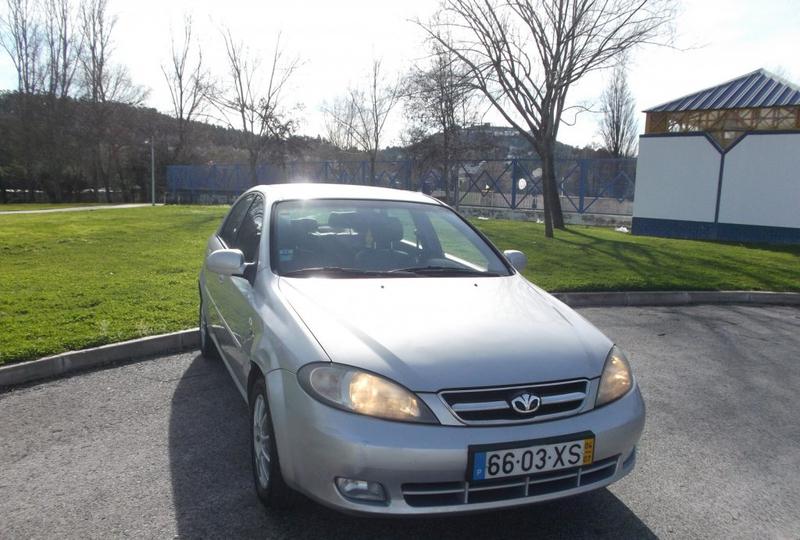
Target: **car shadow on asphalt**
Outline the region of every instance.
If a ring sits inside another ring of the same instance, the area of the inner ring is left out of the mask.
[[[579,538],[584,537],[655,538],[654,534],[622,501],[606,489],[556,502],[545,503],[517,509],[459,517],[391,519],[362,518],[344,515],[302,498],[290,510],[266,511],[255,497],[250,468],[247,408],[220,360],[210,360],[198,355],[181,378],[172,397],[169,431],[169,454],[174,506],[179,536],[183,538],[213,537],[282,538],[459,538]]]

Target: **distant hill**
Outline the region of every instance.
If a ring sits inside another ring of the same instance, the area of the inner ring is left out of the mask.
[[[45,199],[50,201],[75,200],[140,200],[149,192],[150,172],[150,140],[154,141],[157,189],[163,189],[166,184],[165,172],[168,165],[179,164],[202,165],[248,163],[242,131],[209,122],[195,121],[190,123],[188,143],[179,150],[178,126],[175,119],[152,108],[132,106],[120,103],[94,104],[84,100],[7,92],[0,94],[0,201],[10,200],[8,194],[12,193],[15,200]],[[460,159],[481,160],[535,157],[535,153],[526,140],[511,128],[486,125],[466,127],[461,132],[462,146],[457,154]],[[287,142],[269,144],[263,155],[266,162],[293,161],[352,161],[369,159],[364,152],[340,150],[321,137],[293,136]],[[378,159],[382,161],[414,159],[419,167],[438,167],[441,162],[437,149],[439,135],[435,134],[409,145],[386,148],[379,153]],[[579,149],[559,143],[555,155],[563,158],[595,155],[592,149]]]

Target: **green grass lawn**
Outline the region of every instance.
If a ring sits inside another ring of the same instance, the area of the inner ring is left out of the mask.
[[[197,276],[206,239],[217,226],[226,211],[226,207],[181,207],[169,206],[87,212],[13,215],[0,215],[0,364],[190,327],[197,324]]]
[[[669,290],[753,290],[800,291],[800,246],[745,245],[636,236],[598,227],[570,226],[567,231],[557,231],[553,240],[544,239],[544,225],[527,222],[496,220],[476,220],[475,224],[501,249],[521,249],[528,257],[528,266],[524,273],[527,278],[549,291]]]
[[[87,212],[0,216],[0,364],[17,361],[143,336],[182,329],[197,325],[197,276],[206,239],[217,226],[227,208],[166,206]],[[800,247],[749,246],[637,237],[601,228],[573,227],[550,240],[544,239],[542,226],[531,222],[481,221],[474,222],[502,249],[519,248],[529,256],[528,278],[549,290],[656,290],[679,289],[712,290],[717,289],[800,290]]]
[[[91,206],[106,205],[109,203],[89,202],[80,202],[78,203],[10,203],[4,204],[0,203],[0,212],[11,211],[38,210],[43,210],[78,207]]]

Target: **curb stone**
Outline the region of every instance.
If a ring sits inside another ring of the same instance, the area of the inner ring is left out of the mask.
[[[118,362],[195,349],[199,348],[199,336],[197,328],[126,341],[83,350],[73,351],[26,362],[0,367],[0,389],[43,379],[53,378]]]
[[[0,367],[0,389],[43,379],[53,378],[118,362],[197,349],[199,345],[198,328],[193,328],[177,332],[143,338],[82,350],[65,353],[36,360]],[[625,292],[573,292],[551,293],[557,298],[573,308],[592,307],[649,306],[674,306],[704,304],[739,304],[800,306],[800,293],[749,291],[629,291]]]

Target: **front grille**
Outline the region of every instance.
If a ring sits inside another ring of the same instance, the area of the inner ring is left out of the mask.
[[[583,407],[588,391],[588,380],[582,379],[563,382],[538,384],[509,387],[462,390],[447,390],[440,392],[440,396],[457,418],[469,425],[519,423],[546,420],[575,414]],[[533,414],[518,413],[510,405],[512,399],[525,391],[540,397],[541,405]]]
[[[402,491],[406,503],[413,507],[426,507],[464,505],[519,499],[542,496],[598,483],[613,476],[616,470],[618,455],[585,466],[510,479],[491,480],[472,484],[467,482],[425,483],[402,484]]]

